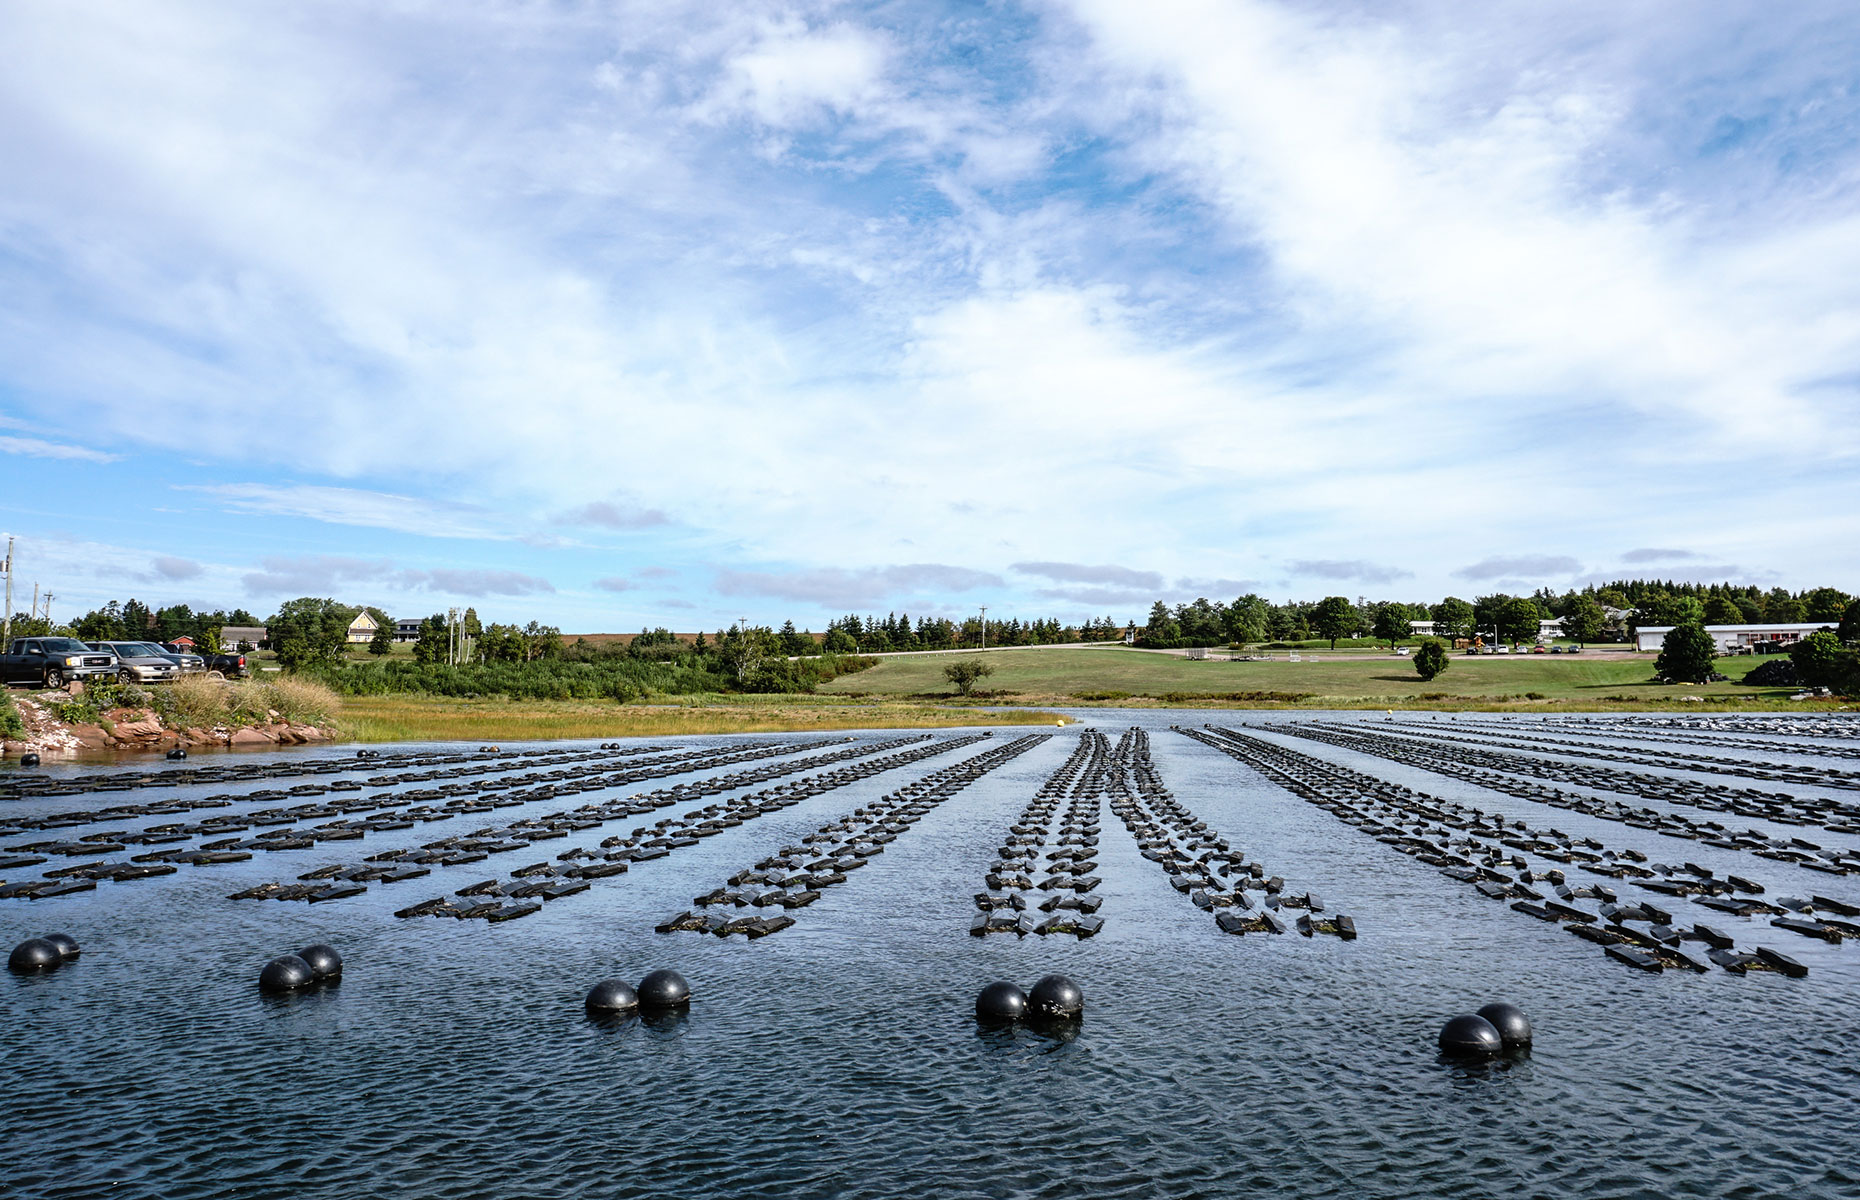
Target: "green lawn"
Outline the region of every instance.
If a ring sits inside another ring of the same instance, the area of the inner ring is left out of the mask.
[[[1704,696],[1707,705],[1731,701],[1802,708],[1785,700],[1794,689],[1752,689],[1733,682],[1691,687],[1652,684],[1652,656],[1600,655],[1451,656],[1450,669],[1430,683],[1421,680],[1407,657],[1335,658],[1323,654],[1292,663],[1282,654],[1266,662],[1190,661],[1186,658],[1109,648],[984,652],[996,672],[977,687],[989,702],[1052,704],[1152,702],[1171,703],[1294,704],[1307,707],[1486,706],[1563,708],[1644,706],[1705,707],[1681,697]],[[912,696],[953,693],[942,672],[953,655],[890,656],[871,669],[823,685],[822,693]],[[1719,660],[1719,670],[1736,680],[1764,659],[1749,656]]]

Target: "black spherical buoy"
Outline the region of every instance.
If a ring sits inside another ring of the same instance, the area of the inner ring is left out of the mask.
[[[639,1005],[644,1008],[672,1008],[689,1002],[691,990],[683,976],[672,970],[658,970],[649,974],[641,981],[636,990]]]
[[[1507,1051],[1529,1048],[1532,1041],[1533,1029],[1528,1017],[1517,1006],[1504,1002],[1494,1002],[1479,1009],[1477,1015],[1491,1024],[1498,1032],[1504,1047]]]
[[[306,963],[319,981],[340,978],[343,965],[340,955],[334,948],[326,944],[315,944],[298,951],[296,956]]]
[[[1453,1017],[1443,1028],[1438,1038],[1439,1050],[1451,1057],[1465,1059],[1482,1059],[1496,1057],[1503,1050],[1503,1042],[1498,1030],[1484,1017],[1472,1013]]]
[[[591,1012],[614,1013],[636,1010],[640,1005],[640,997],[633,987],[620,979],[608,979],[599,982],[590,990],[585,999],[585,1008]]]
[[[78,942],[67,934],[59,933],[50,933],[43,935],[42,940],[49,942],[58,948],[64,961],[69,961],[78,958],[81,954],[81,949]]]
[[[165,758],[169,761],[181,761],[186,759],[188,755],[186,749],[179,746],[175,746],[166,753]]]
[[[1000,981],[989,984],[983,989],[976,1000],[975,1009],[978,1020],[990,1024],[1010,1024],[1020,1019],[1026,1012],[1028,1005],[1028,995],[1018,986],[1010,982]]]
[[[313,968],[299,956],[292,954],[278,957],[266,965],[259,978],[259,989],[268,992],[286,992],[300,990],[315,982],[316,976]]]
[[[20,759],[20,765],[23,767],[38,767],[41,763],[41,758],[39,754],[35,752],[25,752]]]
[[[1031,1015],[1044,1018],[1073,1017],[1081,1014],[1084,1001],[1082,990],[1068,977],[1055,974],[1042,977],[1028,993],[1028,1008]]]
[[[13,949],[9,958],[9,969],[16,972],[27,973],[50,971],[58,968],[65,960],[59,946],[48,939],[34,938],[22,942]]]

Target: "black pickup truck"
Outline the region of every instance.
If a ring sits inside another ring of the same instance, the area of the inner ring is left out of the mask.
[[[116,675],[118,664],[114,655],[106,651],[95,651],[76,639],[50,636],[14,639],[5,655],[0,655],[0,681],[7,686],[23,685],[61,688],[71,680],[107,679]]]

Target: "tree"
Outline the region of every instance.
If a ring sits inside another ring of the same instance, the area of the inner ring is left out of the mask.
[[[955,685],[960,695],[967,696],[971,694],[975,685],[981,679],[994,674],[994,667],[986,661],[978,657],[959,658],[945,666],[944,673],[947,680]]]
[[[1473,632],[1474,609],[1472,605],[1460,598],[1450,596],[1431,608],[1429,615],[1434,624],[1434,633],[1449,642],[1455,639],[1471,637]]]
[[[378,657],[388,655],[392,651],[394,636],[394,626],[390,623],[379,623],[370,639],[367,650],[370,654]]]
[[[1171,615],[1167,607],[1159,600],[1153,604],[1149,617],[1143,632],[1143,639],[1146,645],[1162,647],[1174,646],[1182,640],[1181,626]]]
[[[1399,603],[1390,602],[1376,605],[1373,629],[1375,638],[1388,641],[1391,651],[1395,648],[1396,641],[1412,637],[1411,622],[1413,618],[1407,606]]]
[[[856,652],[858,648],[856,641],[844,628],[835,627],[830,629],[824,640],[823,649],[829,655],[850,654]]]
[[[1811,633],[1790,648],[1788,655],[1803,683],[1810,687],[1831,686],[1840,683],[1847,656],[1839,638],[1834,634],[1824,630]]]
[[[1232,641],[1245,645],[1262,642],[1268,638],[1270,607],[1264,599],[1255,594],[1249,594],[1235,601],[1227,610],[1227,630]]]
[[[212,625],[204,629],[201,633],[196,649],[205,654],[218,654],[222,652],[221,625]]]
[[[1842,617],[1836,635],[1845,643],[1860,642],[1860,598],[1849,604]]]
[[[1496,633],[1499,641],[1517,644],[1527,641],[1534,642],[1539,634],[1541,618],[1540,611],[1534,601],[1528,598],[1518,597],[1505,601],[1498,609],[1495,615]]]
[[[1765,622],[1779,624],[1798,623],[1805,620],[1805,608],[1801,602],[1784,589],[1775,587],[1767,596],[1764,608]]]
[[[1743,623],[1744,614],[1737,604],[1729,597],[1721,595],[1713,595],[1706,600],[1704,610],[1704,621],[1708,624],[1719,625]]]
[[[1825,622],[1831,624],[1840,620],[1851,599],[1847,594],[1831,587],[1820,587],[1807,592],[1802,598],[1805,620],[1812,622]]]
[[[1345,596],[1331,596],[1320,601],[1312,615],[1312,627],[1318,635],[1330,639],[1330,648],[1334,650],[1338,639],[1347,635],[1355,625],[1356,617],[1354,607]]]
[[[357,611],[327,598],[304,597],[285,603],[268,623],[270,641],[281,665],[292,670],[320,663],[339,660],[345,653],[348,626]]]
[[[416,661],[423,664],[444,663],[448,659],[449,637],[448,618],[443,614],[435,614],[421,621],[418,637],[413,646],[413,656]]]
[[[1562,625],[1564,636],[1582,645],[1599,640],[1607,621],[1606,613],[1601,604],[1592,596],[1581,594],[1570,601],[1562,618]]]
[[[1437,639],[1428,639],[1422,643],[1414,658],[1414,667],[1424,681],[1430,681],[1449,668],[1450,659],[1446,651],[1445,643]]]
[[[1700,622],[1690,622],[1675,627],[1665,635],[1655,666],[1658,674],[1670,680],[1699,683],[1706,682],[1712,672],[1716,655],[1716,643]]]

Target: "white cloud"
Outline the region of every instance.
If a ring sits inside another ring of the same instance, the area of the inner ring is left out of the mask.
[[[711,106],[746,109],[766,125],[783,128],[809,124],[824,112],[850,115],[881,96],[888,52],[885,40],[875,33],[842,22],[811,30],[791,19],[777,25],[729,60],[724,82],[710,100]]]
[[[330,486],[235,483],[204,485],[179,485],[179,489],[219,497],[231,511],[305,518],[332,524],[377,528],[442,538],[503,539],[517,536],[499,528],[503,519],[482,508],[411,496]]]
[[[0,436],[0,454],[15,454],[59,460],[105,463],[118,461],[118,455],[87,448],[26,437]]]

